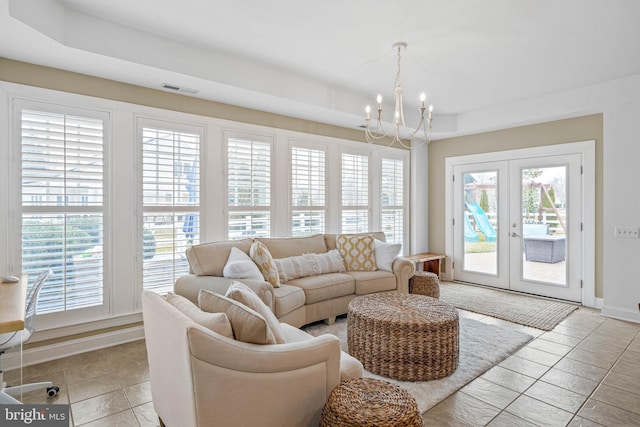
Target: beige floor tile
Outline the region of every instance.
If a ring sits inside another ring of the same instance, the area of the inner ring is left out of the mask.
[[[606,369],[575,360],[565,358],[556,364],[554,368],[580,376],[589,379],[600,382],[604,378],[607,373]]]
[[[626,375],[640,379],[640,364],[635,363],[627,362],[623,360],[618,360],[611,370]]]
[[[158,416],[153,407],[153,402],[149,402],[142,405],[133,407],[132,409],[137,420],[141,427],[159,427],[159,420]]]
[[[640,351],[640,336],[637,336],[630,344],[628,348],[631,350],[636,351]]]
[[[586,400],[587,396],[541,381],[538,381],[524,393],[526,395],[574,414]]]
[[[463,421],[459,419],[454,415],[450,413],[445,411],[438,405],[428,411],[423,415],[423,419],[425,426],[452,427],[470,427],[474,424],[468,424]]]
[[[578,393],[584,396],[588,396],[595,390],[599,383],[598,381],[593,380],[581,377],[568,372],[566,372],[556,368],[551,368],[541,379],[541,381]]]
[[[598,328],[606,322],[606,318],[601,316],[583,312],[578,311],[573,314],[562,321],[559,325],[585,330],[592,331]]]
[[[71,403],[73,403],[91,398],[103,394],[120,389],[121,385],[115,375],[109,375],[102,377],[89,379],[87,380],[69,384],[69,399]]]
[[[145,403],[151,402],[152,398],[151,393],[151,388],[150,381],[145,381],[145,382],[126,387],[124,391],[131,406],[132,407],[141,405]]]
[[[552,331],[559,334],[565,335],[576,338],[583,339],[587,337],[592,331],[590,330],[579,329],[562,325],[557,325]]]
[[[634,413],[640,415],[640,395],[624,390],[604,384],[601,384],[592,396],[593,399],[606,403],[611,405]]]
[[[548,366],[513,355],[509,357],[498,365],[503,367],[528,376],[534,378],[540,378],[550,368]]]
[[[573,418],[573,419],[568,425],[567,427],[601,427],[602,425],[595,422],[582,417],[577,416]]]
[[[71,408],[74,424],[80,425],[124,411],[131,408],[130,407],[123,390],[117,390],[85,400],[71,404]]]
[[[501,412],[498,416],[493,419],[487,426],[494,427],[537,427],[538,425],[525,420],[507,412]]]
[[[599,367],[607,370],[611,368],[616,361],[617,357],[611,354],[596,353],[589,351],[579,349],[575,348],[565,356],[566,358],[578,361]]]
[[[613,333],[608,333],[604,331],[596,331],[583,340],[586,342],[591,343],[595,346],[602,348],[606,346],[606,348],[611,348],[624,349],[630,344],[631,340],[629,337],[623,337],[617,336]]]
[[[640,426],[640,415],[635,414],[625,410],[594,399],[589,399],[578,413],[577,415],[603,425],[608,426],[613,426],[617,427],[624,426]]]
[[[553,425],[564,426],[572,419],[573,413],[564,410],[525,395],[522,395],[512,403],[505,411],[536,424],[543,425]]]
[[[77,365],[65,368],[65,376],[68,384],[71,384],[88,380],[107,376],[113,373],[114,369],[110,362],[103,359],[95,362],[81,363]]]
[[[575,347],[575,349],[588,351],[600,355],[605,356],[610,359],[615,360],[620,357],[625,350],[626,345],[623,347],[612,344],[614,342],[618,342],[617,340],[611,339],[599,341],[592,339],[592,336],[590,336]]]
[[[629,349],[623,353],[620,359],[620,360],[640,365],[640,351],[635,351],[633,350]]]
[[[489,381],[482,378],[477,378],[460,390],[460,391],[485,402],[500,409],[504,409],[514,400],[518,397],[519,393],[510,389]]]
[[[495,366],[480,377],[482,378],[520,393],[524,392],[529,387],[536,381],[536,379],[500,366]]]
[[[150,380],[148,365],[144,365],[146,366],[123,367],[117,370],[115,374],[123,387],[125,387],[141,383]]]
[[[563,356],[573,349],[573,346],[558,343],[546,340],[541,337],[533,341],[527,345],[527,347],[556,355]]]
[[[517,356],[549,367],[554,365],[563,358],[562,356],[554,354],[544,351],[532,348],[527,345],[514,354]]]
[[[140,427],[133,412],[131,409],[129,409],[124,411],[78,426],[79,427]]]
[[[541,335],[536,341],[542,340],[549,341],[554,343],[561,344],[566,346],[573,347],[580,343],[584,339],[580,338],[576,338],[571,336],[558,333],[557,332],[549,331]]]
[[[637,394],[640,400],[640,382],[634,377],[630,377],[615,371],[611,371],[605,378],[602,383],[617,388]]]
[[[480,400],[461,392],[456,392],[438,405],[441,409],[452,415],[458,420],[464,423],[474,426],[483,426],[490,422],[501,410]]]

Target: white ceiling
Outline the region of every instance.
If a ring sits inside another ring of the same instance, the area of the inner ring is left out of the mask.
[[[640,73],[640,0],[402,0],[327,0],[314,2],[301,0],[0,0],[0,56],[154,88],[166,83],[199,91],[193,96],[354,128],[362,125],[365,105],[374,103],[378,91],[388,100],[392,98],[396,57],[390,46],[400,40],[409,44],[402,58],[402,76],[407,117],[417,107],[419,93],[425,91],[435,108],[434,130],[436,138],[455,134],[455,118],[460,114],[521,99],[589,85]]]

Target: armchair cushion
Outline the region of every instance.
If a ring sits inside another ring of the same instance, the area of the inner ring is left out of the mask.
[[[211,313],[203,311],[188,299],[180,295],[171,292],[167,294],[166,298],[169,303],[188,317],[195,322],[205,327],[226,337],[233,339],[233,331],[227,315],[224,313]]]
[[[225,313],[229,319],[236,340],[256,344],[275,344],[276,340],[274,335],[263,316],[243,304],[224,296],[202,289],[199,294],[199,304],[202,310],[214,313]]]
[[[280,323],[275,315],[257,295],[252,289],[240,282],[234,281],[228,289],[226,293],[226,296],[240,303],[253,310],[262,316],[275,337],[276,343],[281,344],[286,342],[282,330]]]

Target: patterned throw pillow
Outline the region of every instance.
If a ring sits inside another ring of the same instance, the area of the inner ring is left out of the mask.
[[[377,270],[375,255],[374,237],[370,235],[346,235],[340,234],[336,240],[336,246],[342,257],[347,271],[373,271]]]
[[[309,262],[313,265],[314,271],[317,271],[316,275],[322,274],[340,272],[345,272],[346,270],[341,254],[337,249],[332,249],[325,253],[315,254],[304,254],[303,256],[307,258]]]
[[[255,241],[250,248],[250,256],[260,270],[265,280],[273,285],[274,288],[280,287],[280,281],[276,264],[267,247],[259,241]]]
[[[295,256],[273,260],[276,264],[280,280],[284,283],[297,278],[306,277],[320,274],[315,267],[315,264],[310,262],[305,255]]]

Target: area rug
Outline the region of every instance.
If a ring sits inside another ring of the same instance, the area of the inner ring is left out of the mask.
[[[365,371],[365,377],[381,379],[398,385],[409,391],[416,400],[421,413],[423,413],[486,371],[506,358],[532,339],[531,335],[465,318],[460,318],[460,343],[459,366],[452,375],[438,380],[413,382],[395,380]],[[346,325],[347,321],[345,317],[340,317],[334,325],[328,326],[323,323],[312,324],[303,329],[315,336],[327,333],[337,336],[340,340],[342,350],[348,352]]]
[[[534,297],[530,297],[484,287],[447,282],[440,282],[440,299],[461,309],[494,317],[523,325],[548,331],[556,326],[579,306]]]

